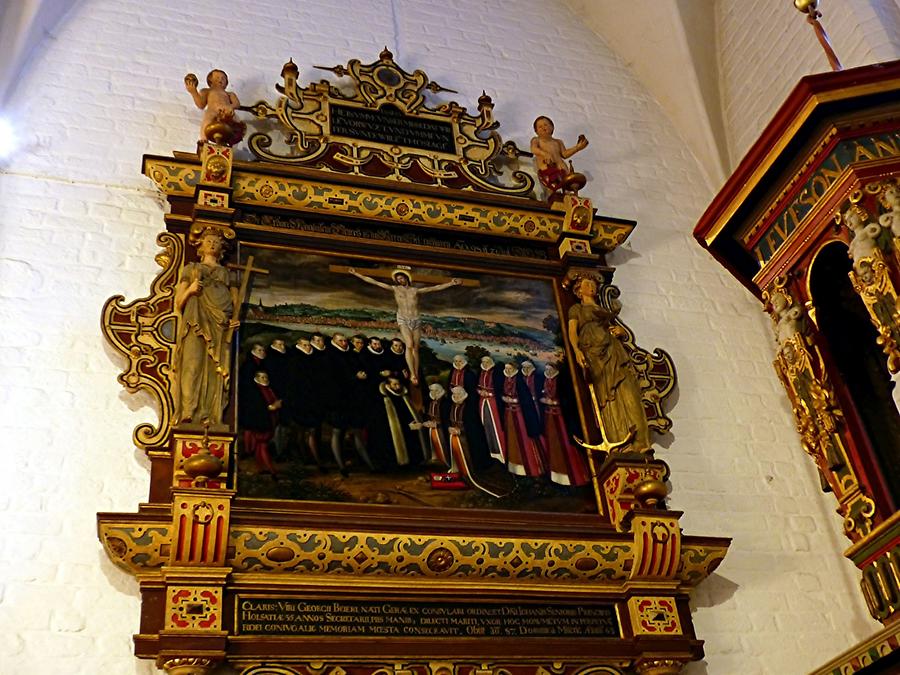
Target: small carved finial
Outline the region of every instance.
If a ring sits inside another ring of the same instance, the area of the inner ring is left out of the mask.
[[[299,68],[293,61],[291,57],[288,62],[284,64],[281,73],[282,78],[289,74],[296,78],[299,74]]]
[[[483,90],[482,95],[479,97],[478,102],[479,108],[490,106],[493,106],[492,98]]]
[[[818,19],[822,17],[822,13],[818,9],[818,0],[793,0],[794,7],[802,13],[807,15],[807,21],[813,28],[816,34],[817,39],[825,52],[830,65],[835,72],[843,69],[841,64],[830,43],[828,36]]]
[[[380,60],[385,61],[393,61],[393,53],[389,50],[387,46],[386,45],[379,55]]]

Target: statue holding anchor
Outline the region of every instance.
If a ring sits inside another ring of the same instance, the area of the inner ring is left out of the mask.
[[[597,303],[598,285],[594,277],[580,276],[575,279],[572,289],[579,302],[568,311],[568,336],[576,361],[581,368],[591,393],[602,437],[600,446],[590,448],[608,451],[613,451],[626,448],[636,452],[650,451],[648,422],[644,410],[640,385],[630,357],[619,337],[622,330],[613,323],[621,308],[615,300],[610,310]]]

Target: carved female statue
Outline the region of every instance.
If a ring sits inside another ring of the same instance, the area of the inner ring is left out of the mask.
[[[772,316],[775,323],[774,328],[775,335],[779,348],[783,348],[798,333],[802,332],[803,326],[803,310],[798,306],[792,306],[789,298],[784,292],[777,292],[772,295],[771,306]]]
[[[881,195],[880,199],[885,208],[888,209],[886,213],[882,214],[879,219],[881,226],[886,228],[890,228],[894,237],[900,237],[900,186],[896,183],[889,183],[884,189]]]
[[[877,249],[877,240],[882,231],[881,225],[868,221],[868,214],[855,203],[843,213],[843,219],[853,236],[849,246],[849,253],[853,260],[854,266],[863,258],[872,257]]]
[[[175,423],[195,422],[200,423],[208,421],[210,425],[221,425],[229,382],[231,333],[240,323],[232,318],[237,301],[237,289],[228,286],[228,272],[220,263],[224,250],[224,238],[219,231],[209,228],[202,234],[198,247],[200,262],[185,264],[175,289],[175,307],[180,316],[174,360],[175,400]]]
[[[580,302],[569,310],[568,321],[568,335],[577,362],[584,370],[585,377],[592,386],[602,421],[607,441],[611,443],[623,441],[634,427],[635,436],[630,449],[636,451],[644,451],[650,448],[648,424],[643,406],[640,387],[628,353],[614,332],[613,321],[621,306],[608,310],[598,305],[596,300],[597,284],[592,278],[582,277],[576,281],[572,291]]]

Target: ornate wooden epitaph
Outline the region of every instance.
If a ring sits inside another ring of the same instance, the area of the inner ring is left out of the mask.
[[[522,151],[499,136],[491,99],[483,93],[475,116],[456,103],[429,103],[445,90],[419,70],[408,74],[385,49],[375,62],[326,69],[352,81],[352,93],[325,80],[301,87],[297,64],[286,63],[278,101],[241,108],[275,124],[247,140],[256,161],[238,161],[229,146],[203,140],[195,153],[144,157],[144,171],[171,203],[150,297],[128,304],[114,296],[103,309],[103,332],[128,362],[120,380],[130,391],[149,390],[159,403],[159,421],[138,427],[133,440],[152,458],[148,500],[134,514],[98,514],[99,536],[110,558],[140,581],[142,613],[135,653],[172,673],[204,673],[226,660],[246,675],[415,673],[423,675],[671,673],[703,655],[688,610],[688,595],[723,559],[730,540],[682,535],[678,513],[664,508],[668,467],[636,439],[671,428],[664,403],[675,385],[674,365],[664,350],[645,351],[618,317],[618,291],[603,257],[626,238],[636,223],[597,215],[589,199],[561,190],[549,204],[532,196],[535,181],[517,165]],[[232,110],[203,124],[208,138],[236,138],[242,130]]]

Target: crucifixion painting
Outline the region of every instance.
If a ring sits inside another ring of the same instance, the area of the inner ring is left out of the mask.
[[[559,309],[552,279],[507,275],[491,270],[467,270],[464,275],[443,268],[409,267],[390,261],[367,263],[331,254],[244,245],[238,259],[256,262],[271,273],[254,281],[242,326],[238,359],[246,371],[265,370],[282,409],[263,418],[273,436],[275,480],[250,456],[239,461],[241,494],[254,497],[449,507],[497,508],[581,512],[593,498],[587,475],[553,459],[573,443],[569,431],[581,428],[566,361]],[[495,427],[508,442],[496,454],[503,459],[525,446],[542,457],[524,468],[495,459],[479,409],[485,399],[496,403]],[[259,402],[257,381],[240,389],[238,413]],[[335,462],[309,450],[330,438]],[[486,375],[482,364],[486,360],[496,364]]]
[[[419,381],[419,347],[422,331],[422,319],[419,312],[419,295],[437,292],[456,286],[465,285],[478,285],[478,281],[453,278],[448,280],[438,277],[429,277],[421,281],[441,281],[432,286],[414,287],[410,267],[400,266],[392,271],[382,270],[371,270],[371,274],[392,279],[392,284],[386,283],[361,273],[352,267],[342,267],[332,266],[332,271],[346,272],[369,284],[393,292],[397,307],[396,320],[400,334],[406,348],[405,356],[411,384],[417,385]]]

